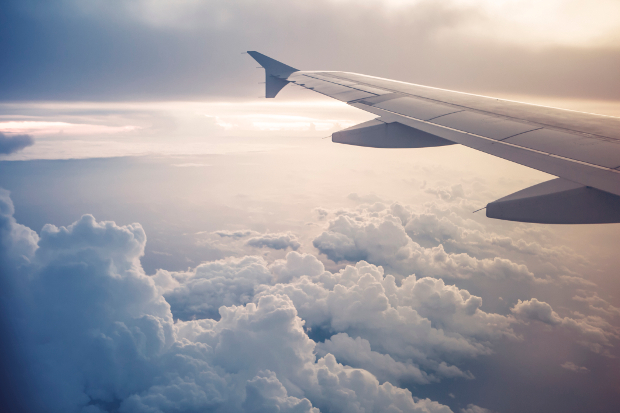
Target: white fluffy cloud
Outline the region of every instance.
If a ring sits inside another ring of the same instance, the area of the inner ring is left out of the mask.
[[[175,317],[184,320],[208,318],[219,318],[218,310],[221,306],[242,305],[252,301],[255,289],[262,284],[271,282],[272,274],[268,271],[266,263],[261,257],[232,258],[202,264],[190,271],[184,272],[171,272],[160,269],[153,277],[170,306]]]
[[[11,288],[17,304],[10,315],[19,321],[20,350],[28,361],[34,397],[29,400],[34,411],[67,412],[100,412],[112,410],[122,412],[261,411],[312,412],[404,411],[413,412],[450,412],[449,408],[427,399],[414,399],[410,391],[398,388],[388,382],[382,384],[368,371],[342,365],[329,353],[317,359],[314,341],[309,338],[292,300],[285,295],[263,293],[250,304],[223,303],[219,310],[220,320],[206,319],[175,322],[164,294],[176,291],[182,284],[208,281],[206,291],[222,291],[224,296],[239,302],[245,293],[244,287],[237,291],[224,281],[230,276],[244,286],[268,279],[264,263],[255,257],[206,264],[189,273],[145,275],[139,262],[147,239],[140,225],[118,226],[112,222],[98,222],[89,214],[67,227],[45,226],[40,236],[14,222],[12,205],[6,191],[0,194],[1,241],[3,246],[2,271],[20,288]]]
[[[342,213],[330,222],[327,230],[314,239],[313,244],[319,251],[335,262],[346,261],[355,262],[364,260],[376,265],[380,265],[401,275],[415,274],[423,276],[432,276],[450,279],[467,278],[477,275],[494,278],[509,278],[534,279],[534,275],[525,266],[500,257],[480,259],[465,253],[447,253],[442,245],[428,248],[423,247],[409,237],[403,224],[403,211],[396,210],[394,215],[390,209],[375,212],[370,208],[358,213]]]
[[[578,342],[595,352],[606,354],[608,353],[607,349],[613,346],[611,339],[620,339],[620,329],[612,325],[607,321],[598,316],[585,316],[574,311],[575,318],[567,317],[560,317],[552,308],[548,303],[533,299],[525,301],[520,300],[511,310],[513,314],[522,320],[526,321],[538,321],[556,327],[560,326],[576,334]]]
[[[309,330],[335,336],[318,347],[320,353],[330,352],[351,365],[367,369],[377,376],[395,381],[410,379],[423,383],[446,377],[471,377],[470,373],[462,371],[450,362],[490,353],[489,342],[502,337],[517,338],[510,326],[514,319],[480,310],[481,299],[440,280],[429,278],[418,279],[412,275],[406,278],[398,286],[393,275],[385,275],[382,268],[362,261],[335,274],[323,270],[321,263],[314,256],[292,252],[283,260],[276,261],[271,268],[287,269],[287,283],[280,283],[272,286],[262,285],[260,295],[286,295],[292,300]],[[291,268],[297,268],[298,272],[295,276]],[[355,354],[353,348],[359,349]]]
[[[619,333],[605,318],[574,313],[562,318],[545,302],[534,299],[517,302],[506,316],[483,310],[481,298],[444,281],[449,278],[488,277],[515,277],[532,280],[529,270],[509,260],[480,258],[467,254],[449,254],[440,247],[424,247],[410,238],[409,231],[421,227],[452,238],[477,226],[471,223],[412,213],[406,206],[375,204],[353,211],[337,211],[327,230],[314,239],[320,252],[357,263],[332,272],[314,255],[290,251],[284,259],[268,262],[263,257],[241,256],[204,263],[187,271],[158,271],[152,277],[145,274],[140,262],[147,238],[140,224],[121,226],[86,215],[68,227],[45,226],[39,234],[16,223],[8,191],[0,190],[0,264],[7,288],[0,292],[9,317],[31,376],[33,410],[56,412],[243,412],[370,412],[374,411],[449,412],[449,408],[428,399],[419,399],[399,385],[475,379],[463,363],[490,354],[498,340],[520,340],[513,328],[516,322],[525,329],[532,320],[576,334],[579,342],[604,355]],[[617,309],[591,292],[580,291],[574,299],[608,317],[614,317]],[[248,230],[218,234],[238,242],[261,236]],[[463,412],[487,411],[471,403]],[[567,362],[561,367],[576,371],[586,371]]]
[[[461,198],[457,202],[427,204],[422,211],[417,211],[410,206],[397,203],[387,204],[379,202],[359,204],[355,209],[345,209],[337,211],[325,231],[315,238],[313,244],[319,251],[335,262],[364,260],[383,267],[390,272],[402,275],[414,273],[421,276],[430,276],[453,280],[480,277],[497,280],[508,279],[544,284],[559,283],[590,289],[596,285],[584,278],[587,262],[584,257],[570,248],[560,245],[550,247],[551,242],[543,236],[545,230],[517,225],[513,230],[497,234],[472,218],[473,206]],[[534,263],[535,271],[529,268]]]

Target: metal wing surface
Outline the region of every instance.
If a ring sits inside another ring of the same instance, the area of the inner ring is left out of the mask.
[[[407,148],[459,144],[554,175],[558,178],[518,192],[487,205],[487,217],[518,221],[546,223],[599,223],[620,222],[620,118],[579,112],[523,103],[345,72],[299,71],[256,52],[248,52],[266,69],[267,97],[273,97],[286,84],[291,83],[342,101],[352,106],[377,115],[378,119],[335,133],[332,138],[334,142],[373,147]],[[268,90],[276,81],[279,88]]]

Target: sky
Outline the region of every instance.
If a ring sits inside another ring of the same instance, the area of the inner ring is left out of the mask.
[[[619,411],[620,407],[620,301],[618,225],[538,225],[491,220],[474,211],[496,199],[553,177],[461,146],[396,150],[335,145],[329,138],[332,132],[372,119],[372,115],[304,89],[288,86],[274,99],[262,99],[264,74],[244,51],[257,50],[302,70],[343,70],[432,86],[620,117],[620,4],[616,1],[430,0],[208,1],[187,0],[41,1],[4,1],[0,7],[0,271],[1,398],[7,410],[30,412],[452,412],[459,413]]]

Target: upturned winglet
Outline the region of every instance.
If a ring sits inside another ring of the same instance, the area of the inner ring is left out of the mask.
[[[255,51],[248,51],[247,53],[252,57],[265,69],[266,85],[266,98],[274,98],[281,89],[289,83],[286,79],[289,75],[299,70],[278,61]]]

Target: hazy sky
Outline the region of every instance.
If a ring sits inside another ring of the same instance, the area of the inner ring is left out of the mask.
[[[616,69],[620,63],[619,3],[614,0],[547,0],[543,2],[531,0],[373,1],[322,0],[316,1],[123,1],[9,1],[2,5],[2,47],[3,64],[0,70],[2,100],[162,100],[228,98],[257,96],[240,79],[251,79],[254,68],[240,52],[257,50],[285,61],[295,67],[308,70],[344,70],[462,90],[615,99],[619,81]]]
[[[17,411],[76,412],[453,412],[457,413],[620,411],[620,292],[617,224],[572,226],[524,224],[492,220],[474,211],[489,202],[553,177],[458,145],[424,149],[383,150],[332,144],[330,133],[373,118],[369,114],[305,90],[287,87],[274,99],[261,99],[263,72],[244,51],[255,49],[300,69],[342,70],[620,117],[620,3],[616,1],[555,0],[351,1],[25,1],[4,1],[0,7],[0,283],[2,400]]]

